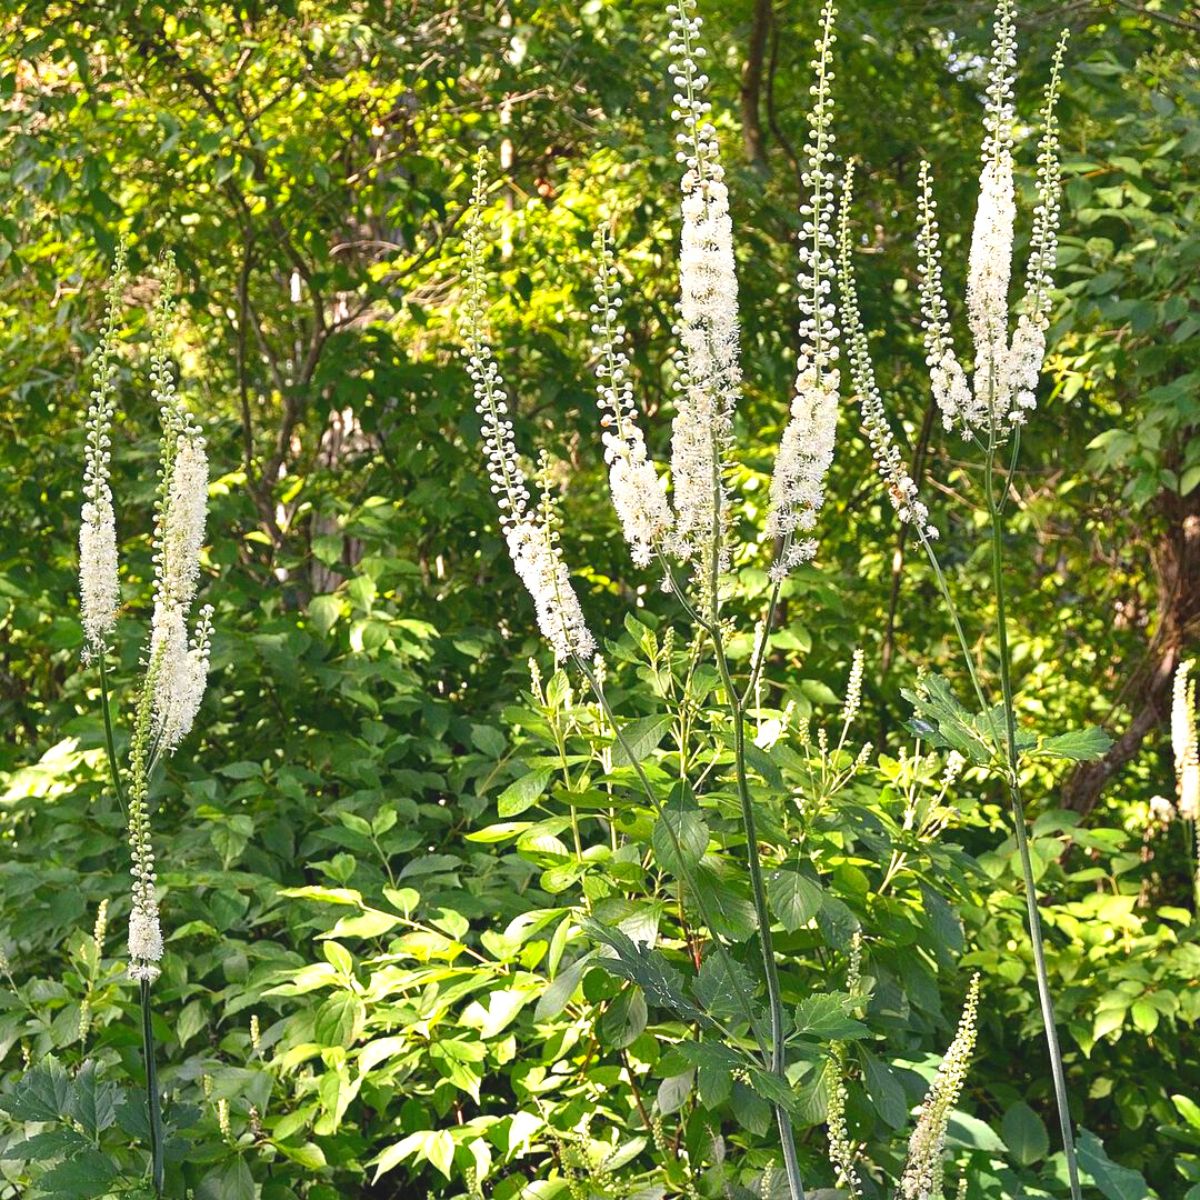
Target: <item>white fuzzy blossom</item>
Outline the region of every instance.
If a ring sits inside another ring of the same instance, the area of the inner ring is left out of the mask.
[[[1023,301],[1011,340],[1009,294],[1012,275],[1016,210],[1013,151],[1014,144],[1016,43],[1013,0],[998,0],[986,89],[982,167],[969,257],[966,290],[967,314],[974,350],[974,375],[970,383],[954,351],[942,285],[936,214],[927,166],[921,164],[921,231],[917,242],[922,266],[921,295],[926,354],[933,393],[947,429],[957,428],[966,439],[982,436],[993,446],[1024,421],[1036,404],[1036,390],[1045,355],[1050,295],[1057,250],[1061,186],[1056,108],[1067,35],[1060,37],[1042,111],[1042,132],[1038,148],[1037,193]]]
[[[157,662],[151,659],[137,707],[130,754],[130,783],[128,797],[128,837],[131,855],[131,907],[128,930],[129,974],[132,979],[149,985],[160,973],[159,963],[163,954],[163,943],[156,890],[155,856],[152,847],[147,803],[151,762],[150,746],[154,723],[153,700]]]
[[[987,414],[976,412],[973,392],[953,347],[948,310],[943,290],[939,231],[928,163],[922,161],[919,175],[921,228],[918,238],[918,250],[921,266],[920,296],[926,360],[930,373],[932,390],[946,429],[951,431],[957,423],[966,437]]]
[[[956,1035],[941,1063],[934,1080],[918,1113],[918,1121],[909,1143],[907,1159],[898,1192],[906,1200],[942,1200],[943,1192],[945,1139],[950,1118],[961,1094],[969,1069],[977,1035],[976,1025],[979,995],[979,976],[975,975],[971,981]]]
[[[848,1093],[845,1077],[844,1053],[841,1044],[834,1044],[834,1079],[829,1091],[826,1123],[830,1161],[835,1171],[834,1187],[844,1188],[850,1200],[859,1200],[862,1194],[861,1183],[856,1166],[861,1148],[851,1139],[846,1122],[846,1112]]]
[[[170,354],[170,324],[174,309],[174,263],[169,257],[164,264],[162,289],[152,315],[153,337],[151,371],[153,394],[159,408],[162,428],[155,528],[155,588],[148,661],[152,665],[152,724],[162,752],[172,753],[191,729],[205,688],[211,632],[211,609],[203,615],[189,643],[187,623],[196,593],[205,534],[208,497],[208,462],[204,437],[198,423],[185,408],[177,392]]]
[[[485,236],[482,221],[486,187],[483,159],[479,158],[466,236],[467,268],[465,308],[461,321],[463,350],[482,427],[483,442],[491,489],[499,508],[501,527],[516,571],[533,599],[538,625],[558,659],[591,657],[597,649],[562,557],[552,503],[544,493],[541,506],[532,507],[529,486],[518,457],[504,384],[485,333],[486,299],[483,258]]]
[[[121,242],[118,247],[107,291],[105,320],[93,360],[93,375],[86,429],[84,482],[79,543],[79,579],[81,616],[86,642],[85,655],[104,654],[120,603],[115,515],[110,483],[111,430],[115,407],[115,347],[122,297],[127,280],[125,243]]]
[[[1178,794],[1178,812],[1181,818],[1195,822],[1200,819],[1200,729],[1197,724],[1196,707],[1196,680],[1190,676],[1196,661],[1190,660],[1181,661],[1174,674],[1171,719],[1171,734]]]
[[[595,280],[596,301],[592,305],[595,366],[605,460],[608,466],[611,497],[636,564],[647,566],[672,529],[672,509],[653,463],[648,456],[634,397],[631,366],[627,351],[627,332],[619,317],[621,288],[607,234],[602,228],[596,235],[597,269]]]
[[[666,8],[671,19],[669,46],[671,75],[676,89],[673,116],[679,123],[677,160],[683,165],[677,337],[676,417],[673,423],[672,462],[673,498],[676,516],[671,548],[684,560],[698,560],[701,581],[728,565],[728,502],[723,457],[732,438],[733,416],[740,389],[738,292],[728,196],[710,104],[704,97],[709,79],[699,66],[706,49],[697,43],[702,21],[694,15],[696,0],[683,0]],[[717,563],[708,561],[716,548]]]
[[[839,284],[841,296],[841,312],[852,380],[862,409],[863,423],[872,452],[894,508],[901,522],[912,524],[921,540],[937,539],[938,529],[930,523],[928,509],[918,497],[918,489],[900,454],[889,425],[877,381],[859,308],[853,263],[849,218],[853,195],[853,171],[848,168],[843,183],[839,227]]]
[[[1058,127],[1056,106],[1068,33],[1064,30],[1056,49],[1042,112],[1042,131],[1038,150],[1037,195],[1026,275],[1023,310],[1018,318],[1005,364],[1006,394],[1009,399],[1008,421],[1020,425],[1036,405],[1036,391],[1045,355],[1051,290],[1057,255],[1057,232],[1060,218],[1061,180]]]
[[[1014,113],[1013,101],[1016,48],[1013,0],[1000,0],[996,12],[985,106],[985,134],[979,194],[969,258],[966,294],[969,324],[975,347],[975,410],[988,414],[993,427],[997,428],[1007,409],[1008,297],[1012,267],[1015,208],[1012,149]]]
[[[780,583],[794,566],[813,557],[818,546],[813,538],[796,538],[796,532],[812,530],[824,501],[825,479],[833,458],[841,374],[835,367],[839,354],[836,309],[833,296],[834,262],[835,181],[829,165],[834,161],[833,102],[830,90],[834,75],[830,68],[836,10],[831,0],[827,0],[822,11],[822,32],[815,44],[813,100],[804,155],[803,184],[808,193],[801,209],[799,296],[801,346],[790,419],[782,436],[770,487],[771,506],[765,532],[781,544],[770,573],[773,580]]]

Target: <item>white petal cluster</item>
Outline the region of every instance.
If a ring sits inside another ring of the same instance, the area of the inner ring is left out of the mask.
[[[834,161],[833,102],[830,90],[835,73],[830,69],[836,8],[827,0],[822,11],[822,36],[815,42],[816,56],[812,61],[814,102],[809,115],[809,134],[804,150],[803,182],[808,194],[801,208],[798,291],[800,349],[790,418],[782,437],[771,484],[767,533],[781,542],[770,575],[780,583],[794,566],[813,557],[817,548],[814,538],[795,539],[796,530],[812,530],[824,501],[825,479],[833,458],[840,376],[835,366],[839,356],[836,308],[833,296],[834,260],[835,181],[829,165]]]
[[[186,409],[177,393],[170,353],[170,324],[173,313],[174,269],[169,259],[165,265],[162,292],[153,314],[152,383],[162,426],[158,493],[155,528],[155,591],[149,650],[153,731],[162,752],[172,753],[193,727],[206,684],[211,623],[211,608],[202,613],[194,635],[189,642],[187,623],[197,591],[207,518],[209,471],[205,440],[200,426]]]
[[[965,438],[982,436],[993,445],[1026,420],[1036,403],[1036,392],[1045,354],[1050,294],[1056,257],[1061,185],[1056,108],[1066,36],[1065,31],[1058,45],[1041,115],[1043,126],[1038,155],[1037,196],[1021,314],[1009,341],[1009,306],[1016,210],[1013,161],[1016,46],[1013,0],[999,0],[996,10],[986,96],[982,170],[969,258],[966,294],[968,321],[974,347],[974,374],[970,385],[953,349],[942,286],[936,215],[925,164],[921,173],[921,233],[917,243],[922,263],[921,297],[926,351],[933,392],[947,429],[957,428]]]
[[[1185,660],[1177,667],[1173,683],[1173,699],[1171,717],[1171,732],[1178,792],[1178,811],[1181,818],[1195,822],[1200,819],[1200,729],[1197,724],[1196,707],[1196,680],[1189,676],[1195,664],[1194,660]]]
[[[835,1172],[835,1187],[844,1188],[850,1200],[861,1200],[862,1188],[856,1164],[859,1156],[860,1148],[850,1137],[846,1121],[848,1091],[845,1078],[844,1053],[840,1044],[835,1044],[834,1058],[835,1078],[829,1093],[826,1122],[830,1160]]]
[[[973,392],[953,347],[948,310],[943,290],[939,230],[928,162],[921,162],[919,178],[919,203],[921,226],[917,244],[921,267],[920,297],[926,361],[930,374],[933,395],[941,413],[944,426],[948,431],[960,423],[965,435],[985,418],[986,414],[975,412]]]
[[[766,526],[767,535],[783,540],[783,546],[770,570],[770,577],[777,582],[783,581],[793,567],[812,558],[818,546],[814,538],[795,538],[796,532],[812,530],[824,501],[824,481],[833,459],[839,395],[836,371],[819,378],[815,370],[811,370],[798,383],[791,407],[791,417],[782,438],[770,487],[771,507]]]
[[[900,520],[912,524],[921,539],[937,539],[938,529],[930,523],[928,509],[919,498],[917,486],[900,455],[889,425],[875,374],[865,331],[862,322],[853,267],[849,216],[853,195],[853,172],[848,167],[844,179],[839,220],[839,285],[841,296],[841,311],[853,384],[859,396],[864,428],[878,468],[884,480],[893,506]]]
[[[632,371],[627,351],[627,332],[618,315],[621,305],[620,284],[606,233],[602,228],[596,236],[597,272],[595,279],[596,301],[591,307],[598,394],[605,459],[608,465],[611,497],[636,564],[646,566],[672,530],[672,512],[653,462],[648,457],[633,391]]]
[[[158,663],[151,658],[137,708],[130,754],[130,783],[128,797],[128,838],[131,856],[131,908],[128,933],[129,974],[132,979],[147,983],[153,982],[160,972],[159,963],[164,952],[156,891],[155,855],[152,848],[147,800],[151,755],[154,686]]]
[[[956,1035],[944,1058],[919,1112],[917,1125],[910,1139],[906,1164],[899,1186],[899,1193],[907,1200],[942,1200],[943,1192],[945,1138],[949,1121],[963,1088],[968,1073],[976,1039],[976,1025],[979,994],[979,975],[972,979]]]
[[[482,156],[478,163],[466,241],[468,266],[465,309],[460,323],[464,354],[481,423],[490,486],[499,508],[501,525],[514,566],[534,601],[539,628],[560,660],[574,656],[586,660],[596,652],[596,643],[588,628],[562,556],[552,505],[546,494],[537,508],[531,507],[531,493],[519,460],[503,381],[485,333],[486,291],[483,271],[484,233],[481,219],[487,187]]]
[[[679,318],[676,329],[679,344],[676,407],[672,446],[672,476],[676,517],[672,547],[681,558],[703,560],[715,543],[721,546],[719,567],[727,566],[727,498],[722,457],[732,438],[732,420],[740,389],[738,290],[727,192],[715,129],[710,119],[711,104],[703,98],[709,79],[698,66],[706,51],[697,41],[702,23],[694,14],[696,0],[680,0],[666,9],[671,17],[670,69],[676,89],[674,117],[680,124],[677,157],[684,169],[682,181]]]
[[[110,486],[111,430],[115,406],[115,346],[123,293],[127,282],[125,247],[123,241],[118,248],[108,288],[105,320],[93,360],[93,380],[86,426],[85,463],[79,547],[79,577],[81,618],[85,634],[86,654],[103,654],[119,608],[118,554],[113,499]]]

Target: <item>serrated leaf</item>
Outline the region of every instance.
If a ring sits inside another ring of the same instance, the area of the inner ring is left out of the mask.
[[[65,1070],[56,1058],[49,1056],[41,1061],[18,1082],[11,1097],[5,1100],[2,1106],[15,1121],[55,1121],[70,1114],[71,1082]]]
[[[648,1003],[671,1009],[686,1020],[701,1020],[705,1015],[683,994],[683,978],[661,955],[636,943],[620,929],[604,925],[592,918],[584,918],[582,925],[586,932],[597,941],[608,946],[615,952],[615,956],[597,956],[594,960],[595,964],[614,974],[638,984],[643,990]]]
[[[200,1183],[197,1193],[197,1200],[255,1200],[256,1189],[253,1177],[248,1166],[243,1159],[239,1156],[208,1173]]]
[[[692,985],[692,992],[708,1014],[720,1021],[731,1019],[745,1019],[748,1012],[754,1014],[756,1010],[753,1002],[754,982],[748,971],[732,957],[711,952],[704,960]]]
[[[96,1064],[90,1060],[82,1065],[76,1076],[71,1098],[71,1113],[89,1137],[95,1138],[115,1122],[117,1101],[120,1096],[120,1089],[114,1083],[97,1079]]]
[[[823,892],[819,883],[795,870],[782,869],[772,873],[767,880],[768,899],[771,911],[788,932],[794,932],[807,924],[818,912],[822,904]]]
[[[648,1020],[648,1011],[644,995],[640,987],[632,985],[618,994],[602,1015],[596,1027],[601,1044],[615,1050],[627,1049],[644,1031]]]
[[[1035,748],[1026,752],[1029,756],[1079,762],[1093,761],[1102,758],[1112,745],[1112,739],[1101,728],[1090,726],[1051,737],[1039,739]]]
[[[652,843],[657,861],[677,879],[683,879],[693,874],[707,847],[709,839],[709,830],[697,809],[668,807],[661,813],[653,828]]]
[[[631,720],[621,726],[621,740],[614,744],[612,750],[612,761],[614,766],[631,766],[642,761],[657,748],[674,722],[670,716],[653,716]]]
[[[106,1195],[116,1175],[116,1169],[105,1153],[89,1148],[50,1169],[37,1179],[38,1194],[55,1197],[66,1197],[72,1200],[85,1200]]]
[[[869,1032],[866,1026],[849,1016],[850,996],[844,992],[815,993],[801,1001],[796,1010],[795,1017],[797,1032],[806,1037],[822,1041],[837,1041],[857,1039],[866,1036]]]

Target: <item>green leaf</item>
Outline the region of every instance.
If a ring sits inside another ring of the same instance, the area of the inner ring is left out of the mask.
[[[1093,761],[1103,757],[1113,743],[1111,739],[1101,728],[1091,726],[1047,738],[1039,738],[1036,748],[1026,752],[1028,756],[1079,762]]]
[[[599,956],[594,960],[595,964],[614,974],[638,984],[643,989],[647,1001],[655,1006],[670,1008],[686,1020],[700,1020],[705,1015],[684,996],[682,978],[678,971],[668,965],[661,955],[636,943],[620,929],[603,925],[593,918],[584,918],[581,923],[585,931],[597,941],[609,946],[615,953],[615,957]]]
[[[863,1050],[864,1077],[867,1093],[874,1107],[886,1124],[895,1129],[901,1129],[907,1124],[909,1107],[903,1088],[897,1079],[891,1067],[869,1051]]]
[[[447,1130],[437,1130],[428,1135],[423,1144],[423,1153],[429,1162],[449,1180],[451,1177],[455,1146],[451,1133]]]
[[[803,1036],[820,1041],[836,1041],[856,1039],[867,1036],[869,1032],[866,1026],[849,1016],[850,996],[845,993],[815,993],[801,1001],[796,1010],[795,1017],[797,1031]]]
[[[256,1189],[253,1177],[246,1162],[239,1156],[210,1172],[204,1177],[197,1191],[197,1200],[255,1200]]]
[[[730,956],[710,952],[706,957],[692,986],[693,993],[708,1014],[718,1020],[745,1020],[747,1013],[757,1014],[753,998],[755,989],[754,982],[746,968]]]
[[[708,846],[709,830],[698,810],[675,807],[667,807],[662,813],[655,824],[652,836],[652,843],[657,861],[679,880],[693,874]]]
[[[768,899],[771,911],[788,932],[794,932],[807,924],[819,911],[824,896],[819,883],[795,870],[782,869],[772,873],[767,880]]]
[[[71,1102],[72,1114],[88,1136],[94,1138],[113,1124],[116,1118],[116,1104],[121,1092],[116,1084],[98,1079],[96,1073],[96,1064],[90,1060],[83,1064],[76,1075]]]
[[[627,1049],[644,1031],[648,1020],[648,1012],[643,992],[640,987],[633,985],[624,989],[609,1005],[600,1018],[597,1029],[601,1044],[615,1050]]]
[[[631,766],[642,761],[657,748],[673,723],[673,718],[665,715],[633,719],[621,726],[621,740],[612,747],[612,761],[614,766]]]
[[[553,775],[553,768],[543,767],[529,772],[508,785],[497,799],[498,815],[502,818],[509,818],[521,814],[534,804],[543,794]]]
[[[38,1192],[47,1196],[66,1197],[70,1200],[85,1200],[106,1195],[117,1172],[108,1156],[91,1147],[72,1158],[54,1167],[39,1177],[37,1181]],[[238,1200],[229,1192],[229,1200]]]
[[[71,1083],[62,1065],[52,1056],[48,1056],[26,1073],[17,1084],[12,1096],[3,1102],[3,1107],[15,1121],[53,1121],[70,1115]]]
[[[1040,1116],[1026,1103],[1018,1101],[1007,1110],[1002,1121],[1001,1131],[1003,1139],[1014,1159],[1022,1166],[1027,1166],[1040,1160],[1048,1154],[1050,1146],[1048,1131]]]
[[[534,1021],[539,1022],[551,1020],[565,1008],[580,983],[582,976],[594,957],[594,951],[589,951],[567,967],[560,970],[554,980],[541,995],[534,1010]]]
[[[320,1045],[349,1047],[356,1041],[365,1019],[365,1009],[362,1001],[356,996],[348,992],[340,992],[326,1000],[317,1011],[314,1026],[314,1038]]]
[[[666,1116],[678,1111],[683,1105],[692,1089],[695,1071],[690,1070],[668,1077],[661,1082],[657,1094],[657,1106],[660,1114]]]
[[[1081,1130],[1078,1142],[1078,1154],[1080,1166],[1090,1175],[1096,1186],[1107,1200],[1146,1200],[1150,1195],[1149,1188],[1143,1176],[1137,1171],[1111,1162],[1101,1141],[1089,1131]]]

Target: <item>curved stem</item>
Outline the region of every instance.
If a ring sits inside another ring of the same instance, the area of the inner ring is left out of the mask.
[[[1044,952],[1042,928],[1023,805],[1020,792],[1015,717],[1003,579],[1003,555],[1002,532],[993,479],[994,457],[991,453],[986,464],[986,491],[991,530],[993,584],[996,602],[999,658],[1006,727],[1008,787],[1025,889],[1030,936],[1035,965],[1039,998],[1050,1062],[1072,1200],[1082,1200],[1066,1082]]]
[[[107,758],[115,793],[123,814],[126,812],[126,804],[115,747],[115,740],[110,708],[110,698],[107,681],[106,655],[102,652],[99,656],[99,672],[101,688],[103,718],[105,731]]]
[[[140,996],[142,1020],[143,1050],[146,1078],[148,1114],[149,1121],[152,1179],[155,1195],[161,1197],[163,1193],[164,1163],[161,1100],[158,1087],[150,996],[150,980],[143,978],[140,983]]]

